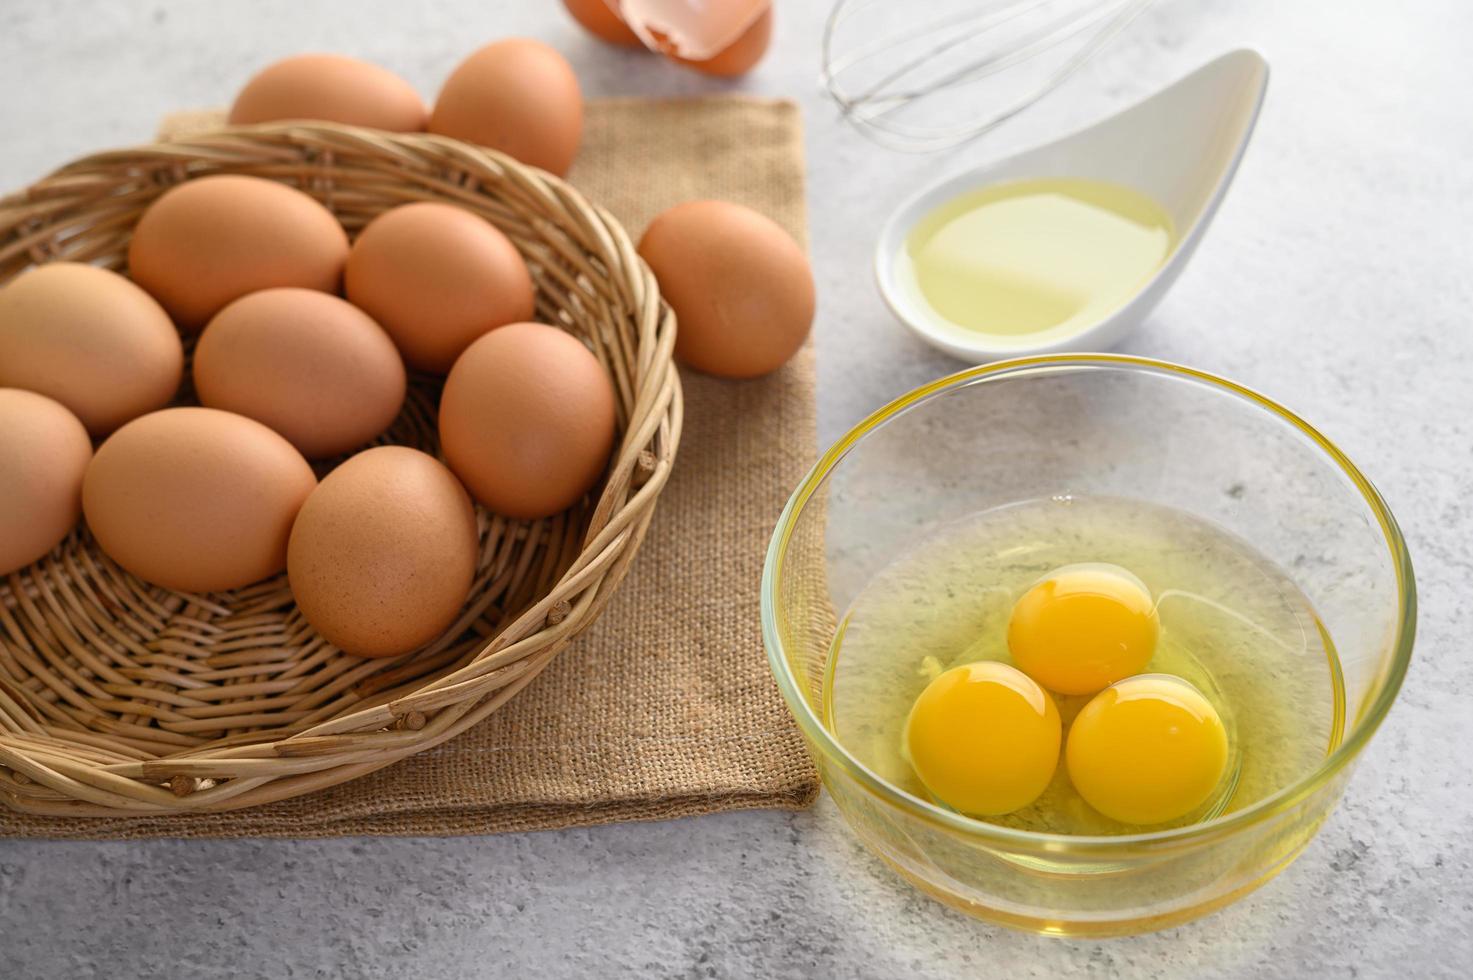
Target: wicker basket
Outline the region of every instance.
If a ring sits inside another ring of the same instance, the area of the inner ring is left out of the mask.
[[[32,264],[66,258],[123,268],[131,230],[143,210],[170,185],[223,171],[272,178],[300,188],[328,206],[351,232],[387,208],[417,200],[450,200],[486,217],[510,237],[528,261],[537,289],[538,318],[584,338],[615,381],[620,438],[601,490],[568,512],[537,522],[512,522],[479,509],[479,571],[462,616],[442,637],[406,658],[370,661],[340,653],[316,635],[293,603],[284,575],[238,591],[199,597],[149,586],[108,560],[83,526],[38,563],[0,580],[0,800],[16,810],[51,815],[118,815],[227,810],[279,800],[355,778],[443,742],[500,708],[600,613],[637,552],[670,469],[681,426],[680,384],[672,363],[674,320],[625,232],[613,218],[562,181],[498,154],[437,136],[391,134],[331,125],[274,125],[242,128],[85,158],[0,201],[0,283]],[[382,439],[436,452],[437,379],[413,378],[404,412]]]

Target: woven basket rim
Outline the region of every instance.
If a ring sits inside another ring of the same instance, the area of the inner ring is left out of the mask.
[[[675,318],[619,221],[562,179],[491,150],[431,134],[397,134],[337,124],[291,122],[232,127],[84,156],[0,201],[0,285],[33,264],[60,259],[117,261],[115,239],[125,240],[143,207],[170,185],[214,173],[253,172],[293,184],[337,210],[362,186],[382,195],[395,188],[475,206],[496,224],[498,214],[545,237],[538,312],[545,286],[567,291],[568,304],[616,309],[628,320],[611,327],[611,350],[630,331],[633,347],[615,362],[623,421],[605,481],[592,505],[577,557],[541,596],[487,638],[468,661],[391,700],[347,711],[294,733],[215,748],[209,742],[153,758],[115,759],[103,734],[79,730],[69,746],[66,731],[44,721],[0,666],[0,803],[27,813],[86,816],[205,812],[259,805],[342,783],[439,744],[497,710],[526,686],[569,641],[596,619],[633,559],[670,473],[682,426],[683,404],[673,357]],[[0,596],[15,605],[20,572],[0,580]],[[7,638],[0,622],[0,654]]]

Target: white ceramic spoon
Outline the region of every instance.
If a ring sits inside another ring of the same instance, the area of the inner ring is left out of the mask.
[[[943,181],[910,198],[887,220],[877,247],[875,262],[880,291],[893,312],[925,341],[973,364],[1024,354],[1105,349],[1117,343],[1147,315],[1178,277],[1219,207],[1251,137],[1268,83],[1268,62],[1256,51],[1243,49],[1226,54],[1134,106],[1071,135]],[[944,319],[900,280],[897,260],[915,223],[936,207],[968,191],[1005,181],[1043,177],[1069,177],[1101,180],[1126,185],[1150,196],[1168,211],[1178,232],[1174,247],[1154,276],[1128,301],[1097,322],[1045,343],[1029,343],[1028,337],[1006,338],[975,332]]]

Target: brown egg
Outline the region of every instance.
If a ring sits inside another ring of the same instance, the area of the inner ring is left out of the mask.
[[[308,458],[326,458],[355,449],[387,430],[402,407],[406,388],[406,372],[392,340],[367,314],[336,296],[300,288],[277,288],[254,293],[235,301],[215,316],[201,336],[193,359],[193,376],[199,400],[206,406],[232,411],[264,423],[282,435]]]
[[[232,124],[248,124],[287,120],[319,120],[400,132],[423,131],[429,112],[420,96],[408,82],[388,70],[371,63],[335,54],[303,54],[276,62],[255,75],[238,94],[227,119]]]
[[[535,309],[533,284],[525,262],[510,240],[486,220],[454,205],[424,201],[395,208],[376,217],[357,238],[347,262],[345,281],[347,298],[374,318],[389,334],[409,365],[420,370],[444,374],[465,348],[484,333],[509,323],[529,319]]]
[[[37,393],[10,388],[0,388],[0,575],[6,575],[39,560],[67,536],[80,517],[83,477],[92,456],[92,444],[82,423],[60,403]]]
[[[55,262],[26,271],[0,291],[0,385],[33,390],[61,402],[82,421],[92,435],[103,436],[130,419],[165,406],[175,396],[183,371],[183,351],[179,335],[162,307],[144,291],[121,275],[95,266],[69,262]]]
[[[564,56],[544,43],[526,38],[510,38],[487,45],[470,55],[447,79],[436,101],[428,126],[428,131],[499,150],[520,161],[561,176],[568,171],[580,143],[583,120],[583,102],[577,78]]]
[[[643,43],[605,0],[563,0],[565,6],[573,18],[588,31],[605,42],[623,46],[643,48]]]
[[[296,286],[328,292],[337,291],[348,250],[348,237],[330,211],[306,194],[269,179],[235,175],[214,175],[191,180],[167,191],[147,209],[135,227],[129,250],[129,269],[134,280],[161,302],[182,329],[198,330],[226,304],[250,292],[273,287]]]
[[[447,379],[440,404],[439,431],[446,461],[479,501],[493,511],[516,519],[534,519],[557,513],[578,501],[602,477],[615,439],[615,393],[607,372],[581,341],[554,327],[529,322],[502,327],[472,344],[458,360]]]
[[[478,546],[477,522],[469,496],[447,468],[429,455],[407,447],[381,446],[359,453],[332,471],[306,501],[292,531],[288,556],[288,578],[302,615],[327,641],[347,652],[366,657],[389,657],[407,653],[438,637],[460,616],[475,575]]]
[[[768,373],[785,364],[802,345],[809,332],[814,315],[815,291],[809,262],[798,244],[776,223],[749,208],[723,201],[698,201],[681,204],[659,215],[648,227],[637,249],[658,279],[661,292],[674,311],[678,322],[675,356],[700,371],[731,378],[749,378]]]
[[[700,61],[677,57],[672,59],[705,74],[721,77],[734,77],[747,73],[763,58],[770,44],[773,24],[773,10],[769,7],[739,38],[712,58]]]
[[[285,568],[287,543],[294,518],[317,482],[307,461],[281,436],[254,420],[211,408],[185,407],[162,410],[136,419],[120,428],[99,447],[84,479],[82,499],[85,519],[102,549],[122,567],[148,582],[181,591],[201,593],[238,588],[271,576]]]

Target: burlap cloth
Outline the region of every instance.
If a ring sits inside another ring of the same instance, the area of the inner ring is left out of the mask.
[[[813,351],[810,343],[787,367],[760,381],[727,382],[683,371],[687,416],[675,467],[637,561],[600,620],[529,687],[486,721],[453,741],[355,781],[300,798],[249,810],[178,817],[66,819],[29,817],[0,809],[0,836],[96,838],[478,834],[686,816],[724,810],[803,807],[817,794],[816,777],[767,669],[760,635],[758,589],[766,543],[787,496],[813,462],[816,451]],[[720,97],[685,101],[610,100],[589,103],[583,149],[570,179],[593,200],[610,209],[637,238],[654,214],[685,199],[711,197],[740,202],[768,215],[806,244],[801,119],[791,102]],[[216,122],[219,116],[188,114],[165,122],[170,133]]]

